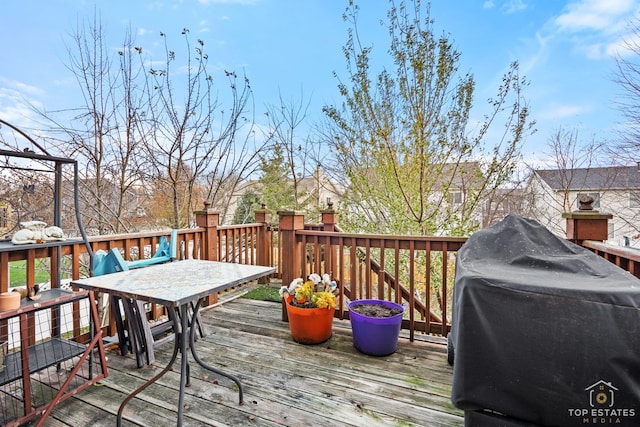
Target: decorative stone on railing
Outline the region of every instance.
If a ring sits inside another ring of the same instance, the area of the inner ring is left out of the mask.
[[[49,226],[48,228],[46,223],[42,221],[28,221],[19,223],[22,228],[13,234],[12,241],[13,244],[23,244],[44,243],[54,241],[64,241],[65,239],[62,229],[56,226]]]
[[[579,206],[579,210],[581,211],[588,210],[593,210],[593,204],[595,200],[596,199],[592,196],[587,194],[581,194],[578,199]]]

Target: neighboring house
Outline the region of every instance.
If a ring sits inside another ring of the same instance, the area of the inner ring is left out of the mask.
[[[553,232],[561,236],[565,236],[565,220],[561,218],[562,213],[578,210],[578,197],[584,193],[594,198],[593,209],[603,213],[612,214],[613,218],[609,223],[609,243],[619,244],[637,237],[640,232],[640,163],[633,166],[586,168],[559,170],[535,170],[529,180],[526,191],[531,195],[529,210],[532,216]]]
[[[340,197],[341,191],[323,172],[319,167],[315,172],[313,176],[304,177],[298,181],[299,189],[299,193],[303,194],[303,198],[307,200],[309,205],[319,209],[326,208],[329,200],[335,205]]]
[[[241,200],[244,195],[252,192],[256,194],[260,194],[261,188],[259,181],[253,180],[241,183],[236,187],[234,192],[230,194],[226,192],[222,193],[220,204],[226,204],[226,208],[213,204],[213,209],[218,209],[221,213],[221,219],[220,217],[221,224],[232,224],[236,211]],[[272,211],[274,209],[268,209]]]
[[[439,170],[440,174],[436,183],[432,186],[433,194],[429,195],[429,199],[437,202],[441,197],[441,191],[447,191],[449,196],[445,198],[443,206],[438,202],[439,211],[445,213],[444,218],[441,214],[438,223],[445,224],[451,222],[451,215],[466,217],[473,228],[481,227],[484,222],[484,208],[486,201],[484,197],[479,195],[479,189],[483,186],[484,179],[478,162],[462,162],[458,163],[446,163],[441,166],[434,165],[435,170]],[[439,229],[435,234],[442,234]]]
[[[306,205],[305,210],[310,209],[325,209],[329,200],[336,206],[341,194],[340,188],[333,183],[321,169],[317,169],[313,176],[303,177],[298,180],[298,197],[301,202]],[[236,209],[243,195],[249,192],[253,192],[257,194],[261,194],[262,184],[258,181],[252,180],[242,184],[236,188],[235,192],[229,195],[229,208],[224,216],[221,220],[223,224],[231,224],[234,217]],[[278,210],[287,209],[292,207],[281,207],[268,206],[265,207],[275,215]],[[294,182],[291,182],[292,187]]]
[[[495,193],[489,191],[480,163],[472,161],[460,163],[443,163],[426,165],[421,183],[416,174],[406,179],[401,178],[404,194],[391,185],[387,185],[383,176],[378,176],[376,170],[372,169],[366,172],[370,187],[374,187],[379,183],[382,188],[387,188],[392,195],[395,190],[398,195],[407,199],[400,203],[404,206],[397,212],[411,204],[415,210],[411,215],[415,215],[416,220],[421,222],[419,227],[430,227],[426,233],[440,236],[464,233],[482,227],[491,220],[491,216],[496,210],[496,206],[490,206],[487,199]],[[392,201],[380,208],[375,206],[373,212],[365,212],[366,204],[360,205],[356,202],[342,209],[350,209],[355,213],[380,220],[381,232],[387,232],[382,222],[388,220],[384,209],[391,209]],[[350,196],[357,200],[358,194],[356,189]],[[406,188],[416,188],[414,192],[408,193]],[[409,226],[405,232],[417,232]],[[370,203],[377,203],[374,198]]]
[[[531,216],[524,210],[527,205],[526,200],[527,195],[522,188],[510,188],[506,189],[499,189],[493,192],[483,205],[483,220],[482,227],[485,228],[493,225],[502,220],[507,214],[515,214],[526,217]]]
[[[432,188],[432,192],[427,199],[438,209],[438,224],[449,224],[456,219],[467,223],[473,229],[488,227],[502,219],[507,213],[514,212],[514,201],[518,200],[520,191],[516,189],[497,189],[490,191],[487,187],[487,182],[479,162],[472,161],[456,163],[447,163],[440,166],[434,164],[434,169],[439,173],[438,177]],[[449,234],[448,229],[437,230],[435,234]],[[443,191],[448,192],[442,203]]]

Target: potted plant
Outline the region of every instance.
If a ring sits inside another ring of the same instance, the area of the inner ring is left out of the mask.
[[[355,348],[363,353],[374,356],[385,356],[394,353],[397,349],[404,310],[403,305],[390,301],[367,299],[351,301],[348,305],[354,343]]]
[[[315,273],[310,275],[306,281],[301,278],[294,279],[288,287],[284,286],[280,289],[280,295],[284,298],[288,316],[290,329],[294,341],[303,344],[319,344],[329,339],[332,334],[332,328],[336,302],[336,294],[338,290],[337,283],[331,279],[328,274],[321,276]]]

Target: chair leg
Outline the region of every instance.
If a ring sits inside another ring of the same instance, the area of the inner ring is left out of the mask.
[[[120,304],[121,298],[114,296],[110,296],[110,303],[116,326],[116,330],[118,337],[118,343],[120,354],[125,357],[128,353],[128,350],[132,351],[131,344],[125,331],[124,323],[122,319],[122,312],[120,309]]]
[[[144,365],[142,358],[146,350],[144,346],[144,340],[142,340],[142,334],[140,328],[140,323],[138,319],[138,316],[134,301],[129,299],[122,299],[125,316],[128,325],[129,333],[129,340],[131,344],[132,350],[136,357],[136,363],[139,368]]]
[[[141,342],[143,343],[146,358],[146,362],[150,365],[155,362],[154,345],[154,339],[148,320],[146,312],[145,303],[141,301],[136,301],[136,310]]]

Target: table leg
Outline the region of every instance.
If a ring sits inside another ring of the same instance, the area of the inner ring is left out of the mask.
[[[182,427],[183,417],[185,388],[190,384],[190,372],[188,361],[188,353],[190,349],[195,361],[204,368],[234,381],[238,388],[239,396],[239,403],[243,405],[243,389],[240,380],[236,377],[221,370],[207,364],[200,359],[196,351],[195,347],[196,319],[203,299],[199,299],[194,305],[191,320],[189,319],[188,310],[189,304],[184,304],[180,306],[180,316],[173,316],[174,329],[175,333],[174,348],[173,355],[167,366],[158,374],[130,394],[122,403],[119,409],[117,417],[117,426],[122,427],[122,415],[126,404],[142,391],[162,376],[171,369],[176,360],[178,352],[181,352],[181,359],[180,384],[178,404],[178,414],[177,425]]]
[[[178,406],[178,418],[177,425],[182,426],[184,402],[185,386],[189,383],[188,348],[188,338],[191,334],[189,332],[187,312],[188,303],[180,306],[180,320],[181,326],[179,335],[180,335],[181,367],[180,384]]]
[[[239,403],[243,405],[243,388],[239,378],[207,364],[200,359],[197,353],[194,345],[195,341],[196,321],[199,309],[204,299],[199,299],[193,308],[192,319],[191,323],[192,327],[189,331],[189,341],[191,352],[195,361],[204,368],[234,381],[238,388],[239,396]],[[186,314],[186,308],[185,310],[185,316]]]
[[[127,396],[120,406],[117,416],[117,426],[122,427],[122,417],[125,406],[137,395],[168,372],[173,366],[177,357],[177,355],[183,345],[182,342],[185,340],[180,338],[185,334],[175,332],[174,348],[171,360],[163,370],[144,384]],[[177,319],[174,318],[174,331],[181,331],[180,326]],[[181,398],[184,392],[183,387],[181,387]],[[184,351],[183,353],[183,365],[185,362]],[[179,425],[181,425],[181,420],[179,420]],[[182,383],[182,374],[181,376],[181,385]]]

